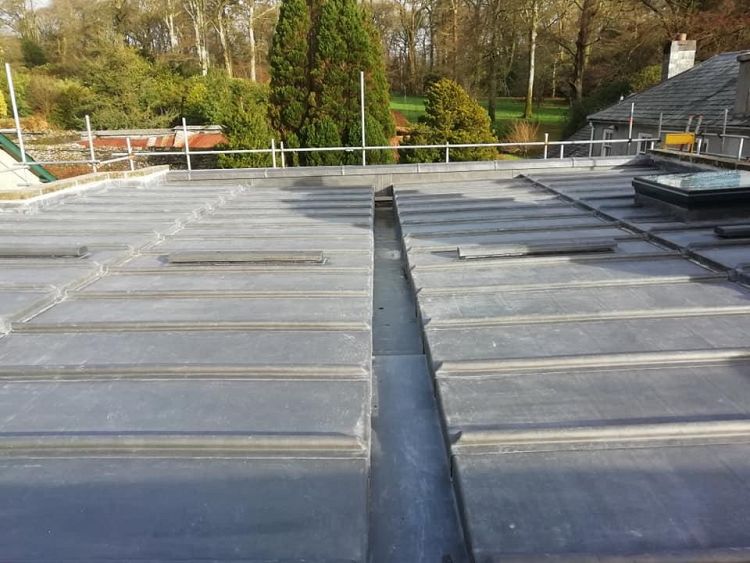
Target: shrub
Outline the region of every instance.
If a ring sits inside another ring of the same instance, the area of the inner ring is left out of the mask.
[[[488,113],[457,83],[447,78],[434,82],[427,92],[425,103],[425,115],[421,118],[422,126],[414,129],[405,144],[409,145],[424,144],[467,144],[496,143],[497,139],[492,132]],[[460,161],[493,160],[498,156],[495,148],[458,148],[450,151],[451,160]],[[444,151],[433,149],[404,150],[400,152],[403,161],[411,162],[438,161],[444,159]]]
[[[518,119],[513,121],[508,132],[504,138],[504,142],[515,143],[524,143],[533,142],[538,139],[540,126],[538,122]],[[525,157],[528,153],[528,147],[511,147],[506,150],[512,153],[522,153]]]
[[[66,87],[66,83],[59,79],[43,74],[32,74],[27,90],[28,101],[31,108],[35,113],[41,114],[44,118],[48,118],[52,115],[59,100]]]
[[[60,128],[81,130],[85,127],[84,116],[87,114],[91,114],[94,108],[95,95],[90,89],[75,81],[69,80],[64,82],[60,92],[55,106],[51,113],[52,122]]]

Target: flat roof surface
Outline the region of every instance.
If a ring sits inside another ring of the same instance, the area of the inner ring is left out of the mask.
[[[12,248],[20,242],[35,250],[35,257],[0,257],[0,317],[7,332],[0,342],[0,557],[9,560],[208,560],[363,561],[367,555],[368,473],[370,445],[373,194],[369,188],[327,189],[316,185],[275,189],[252,188],[239,182],[168,182],[152,180],[143,184],[102,186],[29,213],[5,213],[0,216],[0,248]],[[85,245],[89,253],[79,258],[45,256],[45,248]],[[198,262],[173,263],[170,255],[200,252]],[[322,262],[297,262],[299,251],[322,253]],[[231,250],[235,262],[212,262]]]
[[[658,208],[634,204],[632,177],[662,172],[655,167],[633,166],[605,171],[540,171],[514,179],[394,186],[395,201],[447,435],[467,542],[476,561],[605,560],[739,560],[750,556],[750,291],[735,280],[745,276],[750,259],[750,239],[736,238],[729,245],[712,231],[719,221],[697,224],[683,223]],[[477,259],[462,259],[461,249],[472,249]]]
[[[388,167],[396,209],[374,209],[375,178],[327,177],[252,178],[212,171],[186,180],[181,173],[102,184],[0,214],[0,558],[16,561],[405,561],[423,558],[463,563],[467,546],[474,561],[738,561],[750,558],[750,240],[735,216],[681,219],[663,207],[635,201],[632,178],[665,172],[640,156],[631,166],[614,167],[606,161],[534,163],[507,171],[480,171],[487,179],[439,171],[399,175]],[[714,229],[733,227],[729,239]]]

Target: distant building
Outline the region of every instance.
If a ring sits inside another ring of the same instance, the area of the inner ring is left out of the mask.
[[[665,132],[696,131],[701,141],[701,152],[737,157],[740,149],[738,135],[750,136],[750,51],[721,53],[693,67],[696,41],[686,41],[683,35],[666,46],[661,83],[640,93],[628,97],[615,104],[588,117],[589,123],[569,139],[586,141],[592,137],[597,140],[628,139],[631,105],[635,104],[632,135],[633,145],[623,143],[594,145],[593,156],[614,156],[646,150],[646,144],[638,139],[654,138]],[[588,146],[578,146],[570,152],[580,155],[588,154]],[[745,141],[742,154],[745,158],[750,154],[750,142]]]

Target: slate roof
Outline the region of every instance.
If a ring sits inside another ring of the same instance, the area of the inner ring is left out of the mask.
[[[740,560],[750,555],[750,291],[747,286],[729,280],[748,276],[750,239],[721,240],[713,234],[712,224],[683,224],[658,209],[634,204],[632,176],[659,172],[648,165],[603,171],[536,171],[512,180],[465,181],[394,186],[395,200],[447,434],[467,541],[476,561],[673,561]],[[523,255],[526,250],[545,245],[582,245],[588,240],[615,243],[614,251]]]
[[[684,128],[690,115],[703,115],[703,128],[715,132],[722,127],[725,109],[729,109],[729,128],[750,128],[750,116],[739,117],[732,115],[735,102],[737,80],[739,69],[737,57],[742,52],[731,52],[717,55],[672,78],[589,116],[589,120],[600,122],[628,123],[631,103],[635,103],[635,122],[658,124],[659,114],[664,113],[664,126]]]

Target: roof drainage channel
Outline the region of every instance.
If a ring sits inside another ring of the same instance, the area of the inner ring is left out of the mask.
[[[487,181],[415,185],[394,189],[408,261],[451,453],[456,489],[469,546],[475,561],[534,561],[545,558],[575,561],[641,560],[699,560],[706,554],[748,553],[747,523],[750,519],[750,460],[747,443],[750,436],[750,291],[727,280],[727,274],[679,256],[653,241],[627,239],[640,231],[636,222],[616,237],[617,252],[551,257],[520,256],[485,260],[460,260],[456,252],[424,252],[431,245],[441,248],[446,235],[437,222],[414,249],[408,243],[413,207],[422,213],[435,194],[450,193],[463,202],[472,200],[475,185],[482,197],[523,197],[524,213],[532,220],[549,216],[548,189],[526,180],[497,185],[491,195]],[[465,234],[450,233],[455,249],[472,243],[481,255],[497,244],[530,245],[575,241],[576,225],[561,229],[497,234],[498,240],[477,242],[464,221]],[[624,168],[610,173],[579,171],[563,177],[580,197],[624,184],[643,170]],[[566,194],[568,209],[604,217],[599,199],[585,204]],[[481,215],[481,222],[515,220],[515,209],[511,206]],[[535,182],[555,183],[544,174],[534,173]],[[534,210],[525,206],[537,195],[540,203]],[[646,259],[643,244],[654,248]]]
[[[373,429],[370,542],[369,562],[412,563],[416,561],[448,561],[462,563],[468,559],[451,483],[446,447],[423,346],[414,296],[404,271],[406,266],[396,227],[396,220],[392,207],[379,207],[376,211],[374,232],[376,248],[373,305],[373,374],[375,389],[372,425]]]
[[[267,197],[288,199],[286,206],[253,210],[255,193],[236,184],[199,182],[181,184],[152,183],[133,190],[112,188],[79,200],[69,216],[63,204],[40,211],[35,217],[85,217],[88,204],[95,203],[96,223],[106,233],[105,215],[125,226],[151,225],[151,215],[179,224],[115,260],[86,284],[77,286],[51,307],[16,322],[0,343],[0,410],[8,414],[0,424],[0,483],[5,492],[0,515],[14,518],[0,533],[3,556],[16,560],[58,561],[83,559],[361,561],[367,558],[372,336],[372,190],[340,190],[340,199],[351,204],[308,213],[306,202],[315,201],[316,190],[266,192]],[[257,241],[252,236],[253,226],[274,225],[279,236],[286,221],[300,229],[297,238],[277,237],[269,230]],[[352,243],[338,251],[334,239],[316,236],[327,224]],[[201,212],[197,214],[177,205],[183,190]],[[57,262],[36,260],[35,272],[41,279]],[[163,258],[183,254],[207,261],[175,264]],[[232,238],[236,219],[249,227],[246,239]],[[140,214],[164,193],[163,212]],[[192,238],[187,227],[202,228],[210,223],[212,233]],[[215,261],[227,251],[241,262]],[[311,256],[324,262],[297,259]]]

